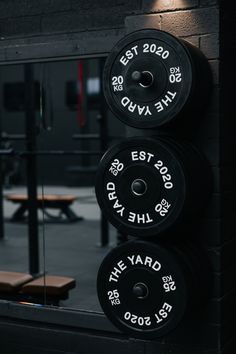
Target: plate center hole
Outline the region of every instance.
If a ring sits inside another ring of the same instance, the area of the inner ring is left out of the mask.
[[[149,292],[148,288],[146,284],[140,282],[140,283],[135,284],[133,288],[133,294],[139,299],[144,299],[148,296]]]
[[[132,193],[138,196],[141,196],[145,194],[147,190],[147,186],[146,182],[142,179],[136,179],[132,182],[131,189]]]
[[[151,86],[153,84],[154,78],[152,73],[148,71],[134,71],[131,76],[132,76],[133,81],[137,82],[139,85],[145,88],[147,88]]]

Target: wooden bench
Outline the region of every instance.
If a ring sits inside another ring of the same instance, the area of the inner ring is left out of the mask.
[[[33,300],[39,303],[44,303],[45,298],[47,304],[52,304],[56,305],[59,304],[59,301],[68,299],[69,295],[69,291],[75,287],[76,283],[75,279],[68,277],[46,275],[45,277],[41,277],[33,280],[29,282],[22,286],[21,293],[27,296],[28,301]]]
[[[77,216],[74,212],[69,206],[78,198],[76,196],[70,195],[59,195],[49,194],[44,196],[40,195],[37,196],[37,208],[44,210],[45,215],[50,219],[57,221],[63,221],[63,215],[65,216],[67,221],[72,222],[79,221],[84,218]],[[28,209],[28,196],[25,194],[10,194],[5,196],[6,200],[7,200],[16,204],[20,204],[20,205],[11,218],[11,221],[20,221],[25,220],[25,214]],[[55,216],[51,215],[46,209],[60,209],[60,216]]]
[[[41,276],[35,279],[30,275],[26,273],[4,271],[0,271],[0,298],[4,299],[17,301],[22,302],[30,302],[44,304],[46,299],[46,304],[58,305],[60,300],[64,300],[68,298],[70,290],[76,287],[76,282],[74,278],[57,276],[47,275],[45,277]]]
[[[33,279],[33,277],[27,273],[16,272],[6,271],[0,271],[0,293],[7,293],[11,294],[16,292],[25,284]]]
[[[16,272],[6,271],[0,271],[0,299],[6,299],[12,301],[22,300],[19,294],[20,291],[22,286],[33,279],[33,277],[27,273]]]

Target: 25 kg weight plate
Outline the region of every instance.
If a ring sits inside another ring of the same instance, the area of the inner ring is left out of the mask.
[[[135,337],[142,338],[153,338],[165,335],[170,331],[175,328],[183,316],[189,304],[189,300],[191,296],[191,285],[188,281],[189,274],[189,270],[182,260],[178,261],[178,257],[175,253],[149,242],[138,241],[134,242],[128,242],[123,245],[116,248],[109,253],[101,264],[98,274],[97,283],[97,287],[99,300],[104,312],[114,325],[121,330]]]
[[[96,179],[96,192],[98,203],[110,222],[118,229],[127,234],[140,237],[157,235],[172,226],[185,215],[196,214],[200,203],[202,209],[206,194],[203,187],[205,180],[205,187],[208,188],[208,178],[196,152],[190,153],[191,149],[188,146],[188,152],[185,156],[183,147],[175,145],[176,143],[161,139],[145,138],[131,138],[115,146],[108,151],[101,160]],[[195,167],[191,167],[194,162]]]
[[[207,61],[199,50],[183,40],[178,39],[170,34],[159,30],[151,29],[145,29],[130,34],[117,43],[108,57],[104,70],[104,93],[109,106],[116,116],[125,123],[131,126],[139,128],[148,128],[160,126],[174,119],[186,109],[193,109],[201,107],[206,98],[210,87],[211,77]]]

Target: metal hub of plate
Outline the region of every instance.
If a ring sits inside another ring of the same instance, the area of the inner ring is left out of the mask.
[[[193,61],[198,60],[198,67],[206,65],[207,61],[202,55],[196,55],[196,51],[200,52],[197,48],[193,51],[190,44],[175,37],[168,33],[158,30],[153,30],[147,29],[134,32],[130,34],[117,43],[108,57],[104,70],[104,93],[107,101],[111,109],[118,118],[128,125],[139,128],[148,128],[160,126],[174,119],[182,110],[187,103],[192,100],[192,96],[198,91],[204,90],[201,80],[196,78],[198,74]],[[202,76],[206,70],[202,69]],[[202,104],[199,100],[198,104]]]
[[[186,311],[188,300],[188,286],[185,278],[183,269],[175,255],[166,250],[161,247],[149,242],[138,241],[126,243],[110,252],[101,265],[98,273],[97,286],[99,299],[104,312],[111,321],[116,326],[121,330],[135,337],[144,338],[153,338],[165,335],[177,325]]]
[[[132,138],[115,146],[108,151],[101,160],[96,180],[96,193],[98,202],[102,210],[113,225],[125,233],[135,236],[147,236],[156,235],[172,226],[179,218],[183,210],[186,196],[186,178],[184,166],[174,150],[169,146],[160,141],[150,138]]]

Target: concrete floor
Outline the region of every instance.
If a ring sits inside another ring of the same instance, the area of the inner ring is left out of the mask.
[[[73,187],[57,186],[43,186],[43,194],[73,195],[79,198],[75,201],[72,206],[73,211],[78,215],[83,217],[87,220],[100,220],[100,210],[96,201],[95,192],[94,187],[85,187],[77,188]],[[4,215],[6,219],[9,219],[18,206],[6,200],[4,202]],[[21,186],[19,187],[14,187],[10,189],[4,189],[4,196],[12,194],[26,194],[26,186]],[[38,189],[38,194],[42,196],[42,189],[40,186]],[[41,214],[39,211],[39,218],[41,218]],[[51,211],[53,215],[53,211]]]
[[[47,274],[74,277],[77,284],[76,288],[70,292],[70,297],[62,305],[66,307],[83,309],[84,310],[101,311],[96,292],[96,280],[97,272],[102,260],[109,250],[111,246],[104,248],[98,246],[100,239],[100,210],[97,204],[93,188],[50,187],[44,187],[44,194],[69,194],[78,196],[78,200],[72,204],[72,209],[76,214],[83,217],[83,221],[72,223],[39,223],[40,270],[44,272],[44,264]],[[28,242],[27,233],[28,231],[26,222],[16,223],[10,222],[10,218],[18,206],[5,200],[4,202],[5,232],[5,238],[0,243],[0,270],[21,271],[28,272]],[[4,195],[26,193],[25,187],[18,187],[7,190],[4,190]],[[115,246],[116,242],[116,233],[113,227],[109,226],[111,245]],[[42,222],[42,214],[39,210],[39,218]],[[39,187],[39,194],[43,193]],[[45,241],[45,251],[43,246]]]

